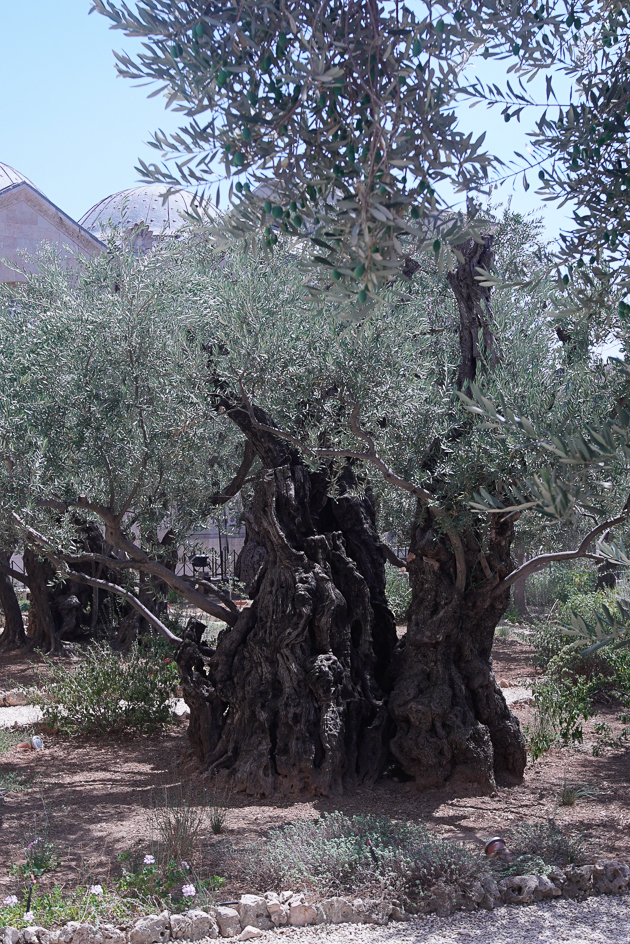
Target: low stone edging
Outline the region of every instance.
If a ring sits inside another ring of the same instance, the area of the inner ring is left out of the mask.
[[[557,898],[580,900],[597,895],[619,895],[630,889],[630,867],[618,861],[599,861],[593,865],[575,866],[550,871],[547,875],[510,876],[497,881],[488,874],[462,892],[438,883],[431,891],[422,906],[405,911],[400,902],[356,899],[351,901],[341,897],[333,897],[317,902],[309,902],[304,894],[289,892],[243,895],[235,905],[219,905],[206,910],[191,909],[181,914],[162,913],[138,918],[130,928],[121,928],[105,923],[95,926],[71,921],[56,932],[36,926],[29,926],[20,931],[10,926],[0,930],[0,944],[165,944],[169,941],[203,941],[223,937],[245,941],[260,937],[264,931],[287,926],[299,927],[347,923],[385,925],[390,921],[407,920],[414,913],[447,916],[460,909],[471,911],[481,909],[492,910],[503,905],[524,905]]]

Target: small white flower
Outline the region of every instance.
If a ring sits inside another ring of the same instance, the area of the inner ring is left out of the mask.
[[[102,895],[103,893],[103,889],[101,885],[99,884],[94,884],[96,885],[91,885],[89,889],[89,893],[95,895]]]
[[[181,866],[184,870],[188,871],[189,869],[189,865],[184,859],[181,863]]]
[[[24,914],[23,919],[28,922],[33,922],[35,919],[34,913],[31,911],[29,911]]]
[[[18,900],[17,896],[13,895],[8,895],[4,900],[3,904],[6,906],[13,906],[17,904]]]
[[[144,858],[144,865],[150,865],[155,863],[155,859],[153,855],[147,854]]]
[[[187,884],[182,887],[182,896],[191,898],[196,895],[196,890],[194,885],[190,884]]]

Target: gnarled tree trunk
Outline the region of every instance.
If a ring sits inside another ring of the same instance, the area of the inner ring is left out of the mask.
[[[51,564],[46,560],[39,557],[36,551],[27,545],[24,550],[23,560],[26,573],[28,577],[30,594],[30,602],[28,628],[29,644],[34,648],[40,649],[46,653],[61,654],[63,650],[63,645],[57,631],[51,605],[51,596],[48,584],[53,579],[55,572]]]
[[[409,572],[412,590],[411,614],[402,652],[398,654],[398,675],[390,700],[390,710],[397,727],[391,746],[392,752],[408,775],[421,787],[437,787],[448,781],[467,781],[492,790],[497,782],[514,783],[522,776],[527,758],[518,720],[510,712],[493,674],[491,652],[495,627],[509,604],[509,589],[493,597],[492,588],[511,571],[510,546],[513,535],[512,519],[494,519],[487,546],[483,549],[478,535],[472,531],[461,535],[468,577],[463,593],[456,588],[456,560],[449,538],[445,537],[431,511],[421,510],[410,546]]]
[[[268,555],[252,589],[253,604],[241,614],[235,626],[221,632],[216,649],[204,667],[198,626],[190,628],[177,654],[186,700],[192,710],[188,737],[200,760],[210,769],[227,777],[233,788],[252,794],[308,792],[335,796],[359,783],[377,778],[387,761],[390,724],[383,687],[396,640],[395,622],[385,602],[384,558],[375,527],[372,503],[347,492],[334,499],[328,495],[326,472],[312,473],[274,436],[256,429],[246,411],[229,403],[228,412],[255,445],[265,467],[259,477],[249,514]],[[260,420],[268,425],[270,420],[257,410]]]
[[[0,637],[0,650],[14,650],[26,646],[27,642],[22,614],[18,600],[10,577],[6,574],[0,572],[0,603],[4,616],[4,629]],[[10,555],[3,552],[0,556],[0,562],[9,567]]]
[[[518,721],[511,713],[493,675],[491,653],[495,628],[509,604],[509,589],[497,595],[491,591],[512,569],[510,549],[513,538],[513,519],[493,517],[486,546],[472,525],[459,533],[445,534],[441,516],[421,505],[412,532],[409,569],[412,594],[409,624],[402,652],[397,653],[395,686],[390,699],[390,710],[397,727],[390,748],[405,771],[421,786],[436,787],[447,781],[468,781],[492,790],[498,781],[515,783],[521,778],[526,762],[526,751]],[[491,327],[491,287],[479,285],[479,270],[490,269],[493,263],[493,236],[486,235],[478,243],[471,239],[459,247],[464,260],[447,276],[458,306],[460,359],[457,389],[468,389],[480,369],[491,371],[498,363],[498,346]],[[461,436],[463,426],[452,432],[454,441]],[[458,562],[455,544],[459,544],[460,558]]]

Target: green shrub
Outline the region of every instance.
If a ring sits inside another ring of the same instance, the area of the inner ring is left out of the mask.
[[[529,606],[551,607],[555,602],[565,603],[572,593],[588,593],[596,590],[597,578],[597,573],[589,562],[580,560],[569,563],[554,562],[546,568],[529,576],[527,580],[527,598]]]
[[[589,623],[594,623],[597,614],[605,606],[614,611],[616,601],[613,593],[607,589],[589,593],[576,590],[568,592],[564,601],[557,601],[546,618],[535,623],[531,640],[534,650],[533,662],[534,666],[545,672],[550,661],[560,654],[561,650],[573,641],[565,629],[571,625],[571,615],[573,611]]]
[[[603,648],[586,656],[572,645],[562,645],[568,637],[562,636],[562,627],[555,627],[538,645],[536,652],[540,665],[546,668],[546,676],[532,685],[536,708],[534,723],[525,729],[531,756],[535,761],[555,743],[581,742],[583,738],[582,723],[597,713],[597,702],[617,702],[623,705],[630,704],[630,652],[626,649]]]
[[[552,818],[548,818],[535,823],[523,822],[509,829],[510,850],[518,859],[539,858],[547,865],[561,866],[578,863],[584,861],[584,841],[580,835],[570,835],[559,827]]]
[[[419,904],[438,880],[453,887],[463,886],[487,867],[484,858],[463,845],[431,834],[423,825],[395,822],[387,818],[369,815],[348,817],[338,811],[313,821],[301,820],[271,831],[264,849],[251,849],[235,866],[243,871],[248,880],[256,883],[261,890],[288,887],[311,889],[322,894],[379,892],[385,889],[408,902]]]
[[[133,731],[141,733],[151,732],[169,724],[171,717],[169,701],[175,694],[177,686],[177,667],[161,647],[135,644],[126,656],[113,652],[107,645],[94,645],[73,673],[62,664],[49,660],[47,666],[49,676],[37,700],[43,711],[42,724],[54,731],[72,735],[77,734],[105,735]]]
[[[407,613],[411,600],[411,591],[408,574],[397,567],[390,564],[386,564],[386,593],[387,601],[397,623],[403,623],[407,618]]]

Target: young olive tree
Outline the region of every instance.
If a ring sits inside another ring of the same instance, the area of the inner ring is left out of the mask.
[[[141,258],[112,241],[106,253],[69,272],[51,251],[39,260],[39,270],[23,285],[3,288],[0,300],[0,424],[3,531],[24,543],[25,580],[31,591],[31,634],[38,645],[53,651],[60,649],[60,611],[51,612],[47,595],[56,573],[73,587],[84,586],[123,597],[152,627],[177,643],[178,639],[161,621],[155,595],[169,587],[206,612],[234,624],[238,610],[221,588],[176,573],[177,550],[218,504],[236,494],[254,460],[242,438],[217,417],[208,400],[204,376],[205,358],[197,338],[191,333],[186,281],[179,278],[179,262],[186,243],[165,245]]]

